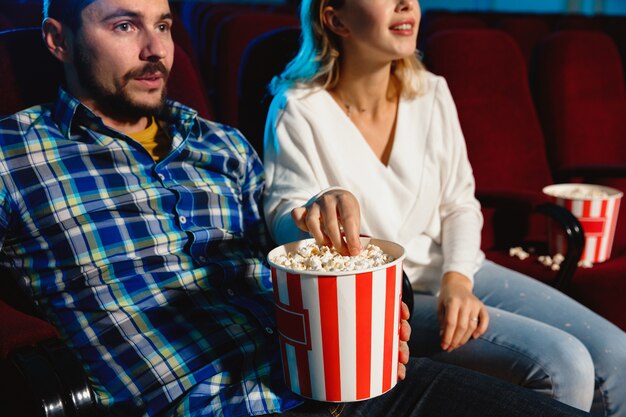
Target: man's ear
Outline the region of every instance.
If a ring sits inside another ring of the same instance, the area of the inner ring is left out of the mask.
[[[44,42],[49,51],[64,64],[70,63],[72,59],[71,49],[68,46],[71,45],[71,34],[69,29],[56,19],[50,18],[46,18],[42,26],[42,33]]]
[[[323,21],[324,25],[330,29],[334,33],[339,36],[344,37],[350,33],[348,28],[344,25],[335,8],[331,6],[326,6],[323,11]]]

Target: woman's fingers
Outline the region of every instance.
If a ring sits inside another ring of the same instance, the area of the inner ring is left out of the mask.
[[[330,241],[323,231],[320,209],[319,205],[313,204],[307,207],[302,207],[294,208],[291,213],[292,218],[297,226],[302,230],[310,233],[318,245],[329,245]]]
[[[441,307],[440,314],[440,323],[442,327],[441,330],[441,348],[446,351],[452,350],[452,343],[457,325],[459,308],[458,303],[452,303]]]
[[[490,319],[488,311],[484,304],[482,304],[478,316],[479,321],[477,327],[472,334],[472,338],[477,338],[484,334],[488,328]]]
[[[339,203],[337,207],[337,212],[343,228],[343,232],[347,246],[348,252],[351,255],[358,255],[362,249],[360,238],[360,208],[357,200],[352,194],[346,194],[339,196]]]
[[[311,234],[319,245],[333,245],[341,254],[358,255],[362,249],[360,239],[360,211],[358,200],[350,193],[344,190],[331,190],[319,196],[316,200],[304,207],[294,208],[291,213],[293,219],[298,228]]]
[[[486,309],[482,303],[471,303],[474,305],[460,306],[458,303],[452,302],[448,305],[442,307],[441,318],[440,320],[442,328],[441,346],[444,351],[451,351],[467,343],[470,338],[476,338],[483,334],[487,330],[489,322],[489,317]]]

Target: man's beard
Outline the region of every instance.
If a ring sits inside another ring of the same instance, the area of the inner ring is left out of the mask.
[[[154,104],[137,103],[122,87],[112,93],[99,82],[94,75],[92,57],[78,40],[74,44],[75,58],[75,66],[78,79],[82,86],[91,96],[97,104],[99,109],[108,116],[124,120],[156,115],[160,113],[164,105],[166,97],[166,86],[162,88],[160,100]],[[122,85],[126,86],[130,80],[150,74],[161,73],[165,84],[170,73],[161,61],[156,62],[148,62],[144,67],[130,71],[124,77]]]

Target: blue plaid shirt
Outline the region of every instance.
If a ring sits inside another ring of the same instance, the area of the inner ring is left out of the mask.
[[[169,100],[159,122],[172,140],[171,152],[157,164],[143,147],[123,134],[104,125],[100,118],[61,88],[56,104],[32,107],[0,121],[0,263],[17,270],[22,284],[80,358],[101,404],[113,414],[124,416],[151,415],[241,416],[265,414],[295,407],[301,401],[284,387],[274,320],[269,272],[263,262],[267,234],[260,214],[259,201],[264,183],[262,167],[258,157],[237,130],[197,118],[192,110]]]

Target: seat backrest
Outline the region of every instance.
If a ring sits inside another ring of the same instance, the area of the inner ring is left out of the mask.
[[[606,170],[614,167],[623,172],[626,167],[626,91],[622,62],[616,45],[608,35],[598,31],[563,31],[554,33],[538,44],[534,70],[534,76],[537,105],[549,146],[551,163],[559,181],[576,181],[595,182],[610,186],[626,192],[626,176],[613,174],[603,177]],[[613,247],[613,254],[626,249],[626,204],[621,204]]]
[[[425,44],[430,36],[441,31],[453,29],[480,29],[487,28],[487,23],[479,16],[475,16],[463,14],[451,13],[442,13],[440,14],[430,15],[421,23],[418,38],[418,44],[420,49],[423,49]]]
[[[478,189],[491,189],[522,190],[538,192],[552,181],[544,145],[544,139],[530,93],[525,62],[519,49],[511,37],[502,31],[485,29],[481,30],[450,30],[434,34],[427,42],[424,49],[427,69],[446,78],[455,101],[467,145],[469,157],[473,167]]]
[[[173,9],[172,12],[173,25],[172,26],[172,37],[177,46],[184,50],[197,68],[198,64],[197,55],[193,43],[191,36],[184,24],[178,12]]]
[[[7,18],[1,14],[0,15],[0,31],[3,31],[11,29],[14,27],[13,23]]]
[[[42,20],[42,1],[32,1],[26,2],[6,1],[0,1],[0,14],[7,18],[11,22],[13,27],[40,27]]]
[[[582,30],[597,31],[604,31],[604,20],[603,16],[599,15],[590,16],[578,14],[565,14],[556,20],[554,28],[556,30],[574,30],[578,31]]]
[[[613,165],[626,166],[626,92],[622,64],[616,45],[610,37],[602,32],[582,31],[558,31],[545,38],[538,46],[533,72],[534,88],[538,109],[546,134],[551,163],[558,176],[563,177],[569,171],[574,171],[581,168]]]
[[[63,69],[61,64],[51,55],[42,42],[40,28],[29,28],[17,30],[7,31],[0,33],[0,98],[0,115],[7,115],[34,105],[54,101],[56,97],[58,87],[63,79]],[[212,110],[199,79],[198,71],[183,50],[177,47],[175,51],[175,63],[170,75],[168,86],[170,97],[198,110],[200,115],[207,118],[213,118]]]
[[[223,20],[216,32],[216,36],[214,40],[214,64],[216,71],[215,98],[214,102],[217,120],[237,127],[238,119],[238,98],[237,91],[238,75],[242,56],[246,47],[253,39],[262,34],[278,28],[298,26],[299,20],[295,15],[266,12],[242,12],[228,17]]]
[[[41,38],[40,28],[30,28],[28,29],[17,29],[0,33],[0,93],[0,116],[14,113],[22,109],[38,104],[54,101],[58,86],[63,77],[63,67],[46,49]]]
[[[280,74],[297,52],[299,45],[300,29],[296,27],[288,27],[274,30],[256,37],[246,48],[243,54],[240,67],[238,87],[239,98],[238,127],[253,146],[261,157],[263,156],[264,128],[271,97],[267,87],[273,77]]]
[[[502,31],[485,29],[481,30],[450,30],[435,34],[428,40],[425,50],[426,66],[435,73],[444,76],[447,80],[457,108],[476,182],[476,189],[478,197],[504,194],[540,198],[542,188],[552,182],[544,145],[544,139],[532,101],[527,78],[527,66],[518,47],[512,38]],[[502,211],[486,203],[482,208],[485,220],[481,238],[481,247],[486,251],[499,247],[509,247],[509,242],[519,242],[524,238],[540,240],[545,238],[546,226],[545,219],[537,218],[529,219],[523,207]]]
[[[534,49],[538,42],[550,32],[550,28],[548,20],[539,15],[506,15],[501,18],[495,23],[495,27],[505,32],[515,40],[519,47],[527,63],[529,63]]]
[[[245,4],[219,4],[205,8],[198,22],[196,32],[192,35],[196,40],[199,61],[201,70],[206,83],[210,90],[212,95],[214,95],[215,77],[215,39],[218,28],[224,19],[231,15],[252,10],[252,6]]]
[[[167,85],[169,97],[186,105],[196,110],[201,117],[211,120],[215,117],[213,106],[206,93],[205,86],[195,62],[184,50],[176,45],[174,58],[174,62]]]

